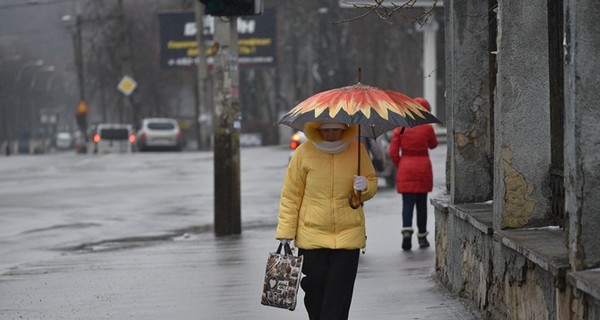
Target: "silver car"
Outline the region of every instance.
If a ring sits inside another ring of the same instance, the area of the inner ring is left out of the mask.
[[[137,145],[139,151],[162,150],[168,150],[181,151],[183,146],[183,136],[179,124],[175,119],[169,118],[147,118],[142,120],[142,124],[137,134]]]

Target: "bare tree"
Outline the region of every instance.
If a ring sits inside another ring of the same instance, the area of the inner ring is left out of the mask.
[[[338,2],[326,2],[314,0],[296,0],[284,1],[266,0],[265,7],[275,9],[277,18],[277,65],[273,67],[248,66],[240,69],[240,106],[243,132],[260,132],[266,144],[278,143],[278,128],[272,125],[280,114],[311,95],[324,90],[357,83],[357,69],[362,66],[364,83],[401,91],[410,95],[422,92],[423,72],[421,62],[422,37],[415,32],[415,24],[427,19],[429,11],[404,5],[388,8],[377,5],[371,8],[356,9],[340,6]],[[160,51],[157,13],[167,11],[192,11],[193,2],[189,0],[172,1],[164,0],[149,2],[141,0],[123,1],[125,28],[129,40],[126,44],[119,30],[117,0],[97,1],[87,0],[83,19],[84,23],[86,69],[86,88],[96,119],[105,121],[119,119],[134,121],[134,116],[120,104],[121,94],[115,88],[122,75],[120,48],[127,44],[131,50],[132,77],[139,83],[133,97],[138,117],[155,116],[168,116],[193,120],[196,106],[194,69],[161,69],[159,62]]]

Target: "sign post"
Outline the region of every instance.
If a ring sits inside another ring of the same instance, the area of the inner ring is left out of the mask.
[[[87,142],[87,114],[89,110],[87,103],[83,100],[80,100],[80,101],[76,109],[75,116],[76,114],[76,121],[80,131],[83,137],[85,137],[84,141]],[[81,151],[85,151],[85,148]]]

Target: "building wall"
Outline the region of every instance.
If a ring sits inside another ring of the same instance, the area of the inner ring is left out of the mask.
[[[547,182],[551,162],[550,133],[548,36],[541,36],[547,33],[547,19],[546,0],[531,0],[517,3],[506,1],[498,1],[498,54],[497,84],[494,107],[494,147],[494,199],[495,211],[500,214],[493,216],[498,228],[517,228],[527,226],[542,226],[547,224],[546,214],[550,211],[550,188]]]
[[[445,0],[448,156],[448,194],[432,200],[435,208],[436,271],[439,278],[450,290],[466,298],[489,319],[600,319],[600,239],[597,235],[600,225],[600,129],[600,72],[600,19],[600,2],[593,0],[563,0],[564,24],[564,140],[564,200],[568,223],[557,226],[551,202],[550,177],[552,142],[557,137],[551,129],[551,118],[556,117],[549,105],[554,93],[550,88],[549,44],[552,40],[548,4],[556,2],[543,0],[521,1],[471,1]],[[483,12],[495,12],[494,21]]]
[[[600,161],[598,124],[600,119],[600,83],[599,75],[600,63],[598,56],[600,49],[600,23],[597,18],[600,14],[600,5],[598,1],[590,0],[577,1],[569,0],[565,16],[567,20],[565,36],[567,41],[565,63],[565,176],[566,210],[570,217],[570,233],[569,237],[570,259],[573,268],[579,270],[600,266],[600,238],[596,235],[600,227],[600,220],[598,213],[600,209]]]
[[[492,158],[490,105],[489,76],[489,38],[487,13],[489,9],[486,1],[445,1],[446,59],[446,118],[448,131],[447,142],[455,147],[448,149],[448,177],[461,177],[461,179],[449,179],[449,190],[452,201],[457,203],[486,201],[492,199]]]

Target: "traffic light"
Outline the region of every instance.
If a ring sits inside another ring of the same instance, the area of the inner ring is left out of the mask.
[[[262,14],[263,8],[263,0],[198,0],[205,5],[205,13],[214,16],[239,16],[258,15]]]

